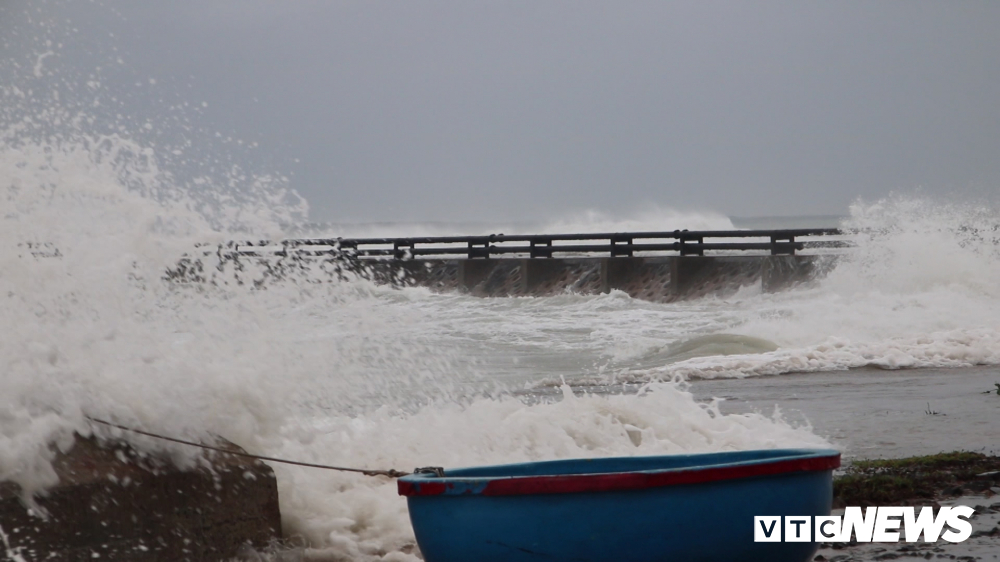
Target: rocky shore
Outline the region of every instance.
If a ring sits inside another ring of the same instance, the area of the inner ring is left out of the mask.
[[[40,509],[30,509],[24,504],[20,488],[16,484],[0,482],[0,561],[23,562],[80,562],[98,560],[116,562],[205,562],[230,559],[251,548],[263,548],[282,535],[276,480],[270,466],[233,454],[213,453],[198,467],[187,471],[176,468],[169,460],[140,453],[125,443],[78,437],[71,451],[58,454],[54,464],[60,483],[34,499]],[[235,452],[243,452],[237,445],[224,445]]]
[[[952,452],[898,459],[862,460],[852,462],[834,481],[834,514],[841,515],[845,506],[929,506],[935,508],[954,505],[968,505],[976,510],[970,520],[974,530],[971,537],[962,543],[950,543],[942,539],[932,543],[857,543],[822,543],[814,562],[862,562],[888,560],[1000,560],[1000,457],[970,452]]]

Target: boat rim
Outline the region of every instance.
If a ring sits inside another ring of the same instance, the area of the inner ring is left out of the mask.
[[[496,496],[607,492],[634,490],[772,476],[803,472],[832,471],[840,466],[841,453],[832,449],[772,449],[707,453],[683,455],[664,455],[633,457],[608,457],[544,461],[453,469],[441,476],[431,473],[418,473],[406,476],[398,481],[398,494],[404,496],[432,496],[473,495]],[[624,470],[567,474],[558,474],[462,476],[461,472],[510,471],[528,467],[557,469],[592,462],[611,464],[630,461],[651,462],[661,459],[677,460],[678,456],[693,460],[704,459],[703,463],[671,468],[644,470]],[[769,453],[767,457],[723,462],[712,462],[712,458],[729,459],[740,454],[754,454]]]

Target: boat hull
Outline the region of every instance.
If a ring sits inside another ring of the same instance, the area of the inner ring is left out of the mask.
[[[719,561],[803,562],[810,559],[818,546],[813,542],[754,542],[754,516],[828,515],[832,498],[832,470],[840,461],[836,451],[783,450],[676,456],[560,461],[452,470],[444,478],[421,474],[402,478],[399,492],[407,496],[411,520],[421,552],[427,562],[554,561],[608,561],[631,562],[686,561]]]

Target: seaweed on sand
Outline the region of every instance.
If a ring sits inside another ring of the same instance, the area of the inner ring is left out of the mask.
[[[877,506],[926,503],[944,495],[958,495],[966,493],[979,493],[992,494],[991,488],[1000,486],[1000,457],[971,452],[956,451],[946,453],[897,459],[857,460],[846,468],[845,473],[834,480],[834,506]]]

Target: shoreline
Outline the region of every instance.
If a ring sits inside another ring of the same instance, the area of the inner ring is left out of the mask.
[[[1000,380],[1000,366],[972,366],[960,368],[931,368],[891,370],[865,369],[731,379],[707,379],[690,381],[690,390],[698,400],[721,399],[720,410],[727,414],[759,413],[770,416],[776,410],[789,424],[807,426],[842,451],[845,461],[860,459],[897,459],[955,451],[977,452],[986,455],[1000,455],[1000,442],[995,437],[995,421],[1000,413],[1000,396],[996,395],[996,385]]]
[[[894,459],[875,459],[855,460],[848,463],[842,474],[834,476],[834,509],[850,505],[863,507],[885,505],[932,505],[939,501],[957,497],[979,495],[989,498],[1000,493],[1000,457],[965,451],[955,451],[943,453]]]

